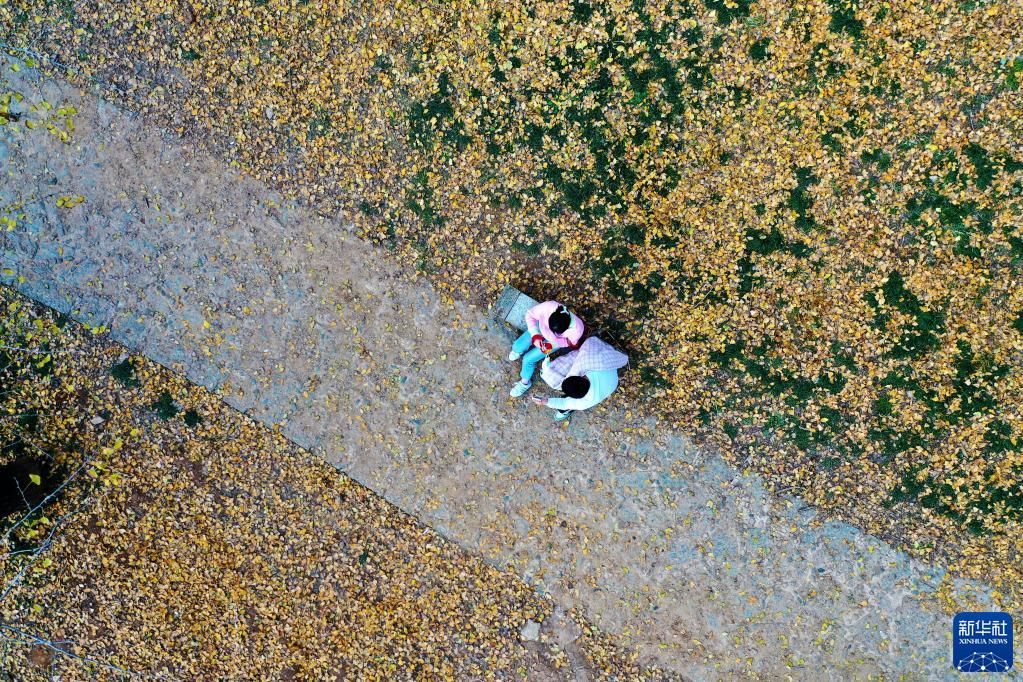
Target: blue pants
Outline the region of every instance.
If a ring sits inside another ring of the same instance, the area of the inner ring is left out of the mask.
[[[514,341],[512,347],[512,351],[522,354],[522,366],[520,377],[524,383],[531,383],[531,379],[536,367],[547,355],[531,344],[532,336],[528,330]]]

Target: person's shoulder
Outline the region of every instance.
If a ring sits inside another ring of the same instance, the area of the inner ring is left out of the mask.
[[[533,306],[529,311],[537,314],[555,310],[560,304],[555,301],[544,301]]]
[[[586,376],[590,380],[592,388],[596,390],[598,386],[602,388],[608,388],[617,384],[619,380],[618,369],[601,369],[599,370],[590,370],[586,372]]]

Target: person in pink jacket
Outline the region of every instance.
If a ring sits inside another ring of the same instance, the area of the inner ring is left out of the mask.
[[[525,315],[526,331],[513,343],[509,359],[512,363],[522,357],[522,367],[519,381],[512,388],[509,394],[513,397],[522,396],[531,386],[531,380],[537,364],[548,354],[559,348],[574,348],[578,346],[584,332],[584,325],[581,319],[570,311],[563,305],[555,301],[546,301],[531,308]]]

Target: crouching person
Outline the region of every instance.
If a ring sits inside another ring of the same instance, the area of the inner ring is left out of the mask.
[[[580,348],[552,361],[545,360],[540,374],[550,386],[563,392],[565,397],[533,397],[534,402],[555,409],[555,421],[564,421],[575,411],[588,409],[600,403],[615,391],[619,383],[618,370],[628,364],[628,357],[599,338],[591,337],[582,343]]]
[[[547,301],[536,305],[526,312],[525,318],[527,329],[513,344],[508,360],[512,362],[522,358],[522,365],[520,379],[512,388],[509,394],[514,397],[522,396],[532,385],[532,377],[536,367],[547,355],[560,348],[573,348],[577,346],[584,332],[584,325],[581,319],[557,301]]]

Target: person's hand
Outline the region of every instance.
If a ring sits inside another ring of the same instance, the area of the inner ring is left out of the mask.
[[[542,405],[546,406],[548,401],[547,397],[534,396],[531,396],[531,398],[534,403],[538,405]]]

